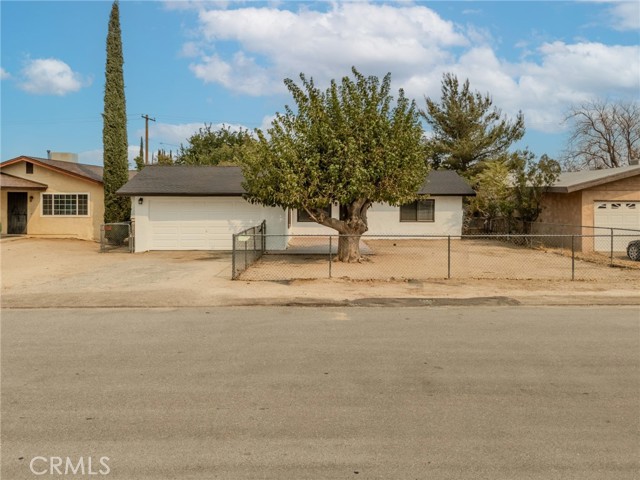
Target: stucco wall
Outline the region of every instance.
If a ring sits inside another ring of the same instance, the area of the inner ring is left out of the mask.
[[[48,189],[44,192],[36,191],[28,191],[28,198],[33,197],[27,204],[28,211],[27,218],[27,234],[35,236],[70,237],[98,241],[100,237],[100,226],[103,220],[104,212],[103,188],[101,184],[73,177],[50,170],[35,164],[33,174],[26,174],[24,161],[2,168],[3,172],[32,181],[48,185]],[[42,215],[42,193],[76,193],[89,194],[89,216],[58,217]],[[7,225],[7,192],[3,190],[1,199],[2,203],[2,233],[6,233]]]
[[[140,197],[132,197],[132,216],[135,232],[135,252],[164,249],[223,250],[231,250],[231,240],[232,234],[259,224],[266,219],[267,234],[282,235],[277,237],[267,237],[266,249],[271,250],[282,250],[286,248],[287,221],[285,211],[281,208],[265,207],[247,202],[240,197],[161,197],[145,196],[140,204]],[[169,235],[188,228],[198,246],[192,248],[176,248],[153,245],[152,241],[154,234],[158,232],[158,228],[165,228]],[[214,213],[222,211],[227,215],[226,221],[220,222],[220,216]]]
[[[462,203],[462,197],[456,196],[432,196],[428,198],[435,200],[434,222],[400,222],[400,211],[399,207],[381,203],[376,203],[371,206],[367,213],[368,224],[369,228],[365,235],[453,235],[457,236],[461,234],[463,214]],[[296,221],[296,212],[294,211],[292,217],[291,235],[307,234],[320,235],[336,235],[337,231],[313,222],[305,222],[301,223]],[[339,206],[332,205],[332,217],[339,218]]]

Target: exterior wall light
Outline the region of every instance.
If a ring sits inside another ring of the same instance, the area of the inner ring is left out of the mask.
[[[138,204],[141,205],[143,204],[143,197],[140,197],[138,200]]]

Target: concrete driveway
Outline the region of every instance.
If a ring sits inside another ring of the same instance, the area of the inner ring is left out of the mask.
[[[2,308],[53,307],[159,307],[274,304],[387,304],[405,300],[425,304],[436,304],[440,302],[552,304],[640,304],[640,273],[635,280],[623,282],[609,279],[587,281],[503,280],[486,280],[362,281],[346,279],[328,279],[268,282],[230,281],[231,259],[229,253],[211,252],[150,252],[138,254],[119,252],[99,253],[99,244],[79,240],[23,238],[5,239],[0,240],[2,271]]]

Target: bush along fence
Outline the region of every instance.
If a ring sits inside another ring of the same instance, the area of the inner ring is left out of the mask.
[[[257,261],[264,255],[266,248],[266,223],[264,220],[260,225],[249,228],[233,235],[232,238],[232,279],[235,279],[250,266]]]
[[[134,241],[132,224],[129,222],[123,222],[119,223],[110,223],[102,224],[100,230],[100,252],[104,253],[109,251],[118,250],[123,250],[132,253],[134,250]]]
[[[390,280],[471,279],[605,280],[640,281],[640,262],[631,261],[623,251],[602,248],[600,241],[611,243],[611,235],[529,235],[521,234],[442,236],[362,236],[360,242],[362,261],[358,263],[345,263],[337,261],[338,235],[268,235],[263,232],[252,233],[250,229],[234,236],[234,246],[232,275],[233,279],[279,281],[296,279],[345,278],[357,280]],[[614,245],[640,239],[640,231],[631,231],[624,234],[615,234]],[[265,245],[288,245],[284,250],[265,250]]]

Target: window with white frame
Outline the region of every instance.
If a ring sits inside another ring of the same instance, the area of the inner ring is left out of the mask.
[[[73,193],[65,193],[63,194],[42,194],[42,216],[89,216],[89,194]]]
[[[418,200],[408,204],[401,205],[400,210],[400,222],[435,222],[435,199],[425,199],[423,200]]]

